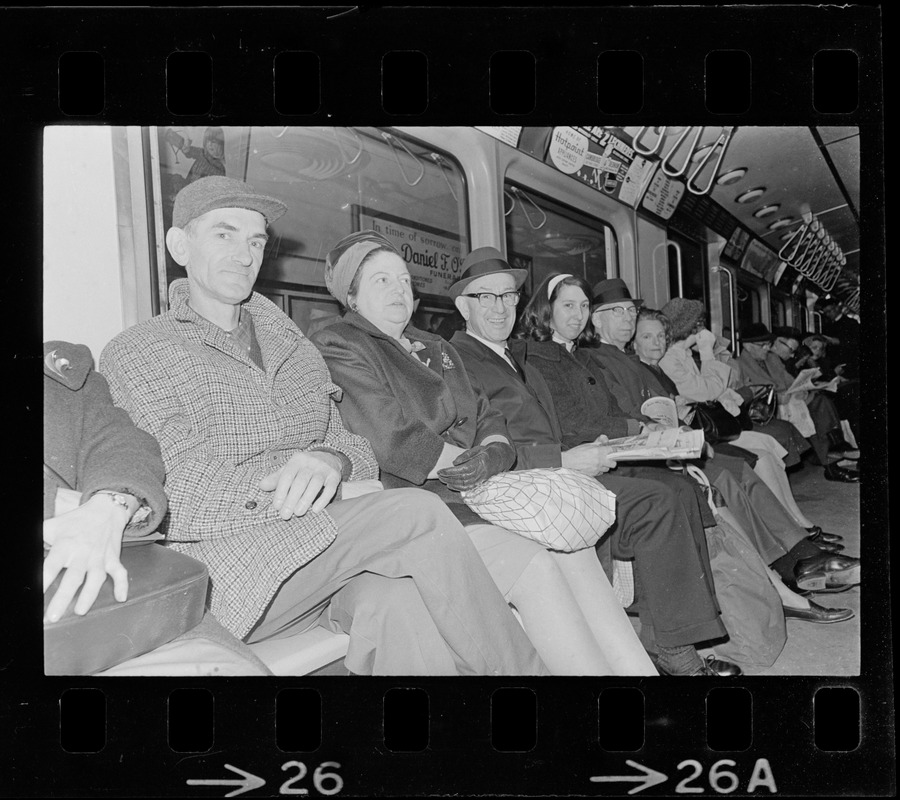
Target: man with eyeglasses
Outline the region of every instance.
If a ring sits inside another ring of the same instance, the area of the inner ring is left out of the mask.
[[[465,259],[461,277],[448,291],[466,324],[465,331],[456,331],[451,340],[475,389],[486,396],[492,408],[503,413],[517,456],[514,469],[566,468],[596,477],[616,495],[617,522],[608,537],[609,546],[598,551],[609,570],[609,556],[634,561],[641,580],[641,638],[648,650],[656,652],[660,671],[670,675],[734,676],[742,672],[738,666],[711,656],[701,660],[693,644],[722,634],[713,632],[719,623],[708,618],[715,601],[705,581],[693,579],[700,560],[694,544],[694,520],[676,491],[655,480],[619,474],[629,469],[609,460],[604,437],[566,449],[562,443],[563,435],[550,390],[540,372],[527,361],[523,341],[508,341],[515,323],[516,305],[527,271],[511,268],[497,249],[488,247],[476,249]]]
[[[649,399],[650,395],[642,382],[638,381],[631,356],[625,353],[625,348],[634,336],[639,306],[643,304],[643,300],[632,298],[629,289],[621,278],[611,278],[600,282],[594,286],[592,304],[591,321],[600,339],[600,344],[592,352],[603,368],[609,372],[611,379],[605,382],[622,409],[627,411],[651,430],[662,426],[631,408],[631,398],[639,393],[643,399]],[[629,387],[627,392],[622,387]]]

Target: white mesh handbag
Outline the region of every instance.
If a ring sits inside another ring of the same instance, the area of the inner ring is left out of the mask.
[[[593,477],[564,468],[504,472],[492,477],[473,489],[460,494],[468,507],[489,522],[532,539],[552,550],[571,552],[595,545],[615,520],[615,495]]]

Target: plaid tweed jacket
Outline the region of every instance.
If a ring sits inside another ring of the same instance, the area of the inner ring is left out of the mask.
[[[254,292],[244,306],[251,313],[265,368],[260,370],[221,330],[189,308],[187,280],[181,278],[170,285],[170,311],[118,334],[104,349],[99,363],[116,403],[128,411],[137,425],[158,437],[166,468],[169,511],[165,526],[169,545],[206,563],[211,575],[211,610],[238,638],[247,635],[285,579],[331,544],[338,531],[327,511],[285,521],[271,507],[271,493],[259,490],[259,481],[298,451],[324,449],[344,454],[353,466],[348,477],[355,480],[378,478],[378,467],[368,441],[345,430],[332,398],[341,391],[332,381],[322,357],[289,318],[262,296]]]

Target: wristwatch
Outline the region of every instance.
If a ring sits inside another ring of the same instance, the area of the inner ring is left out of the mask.
[[[115,503],[120,505],[128,511],[130,511],[130,506],[129,497],[134,497],[132,496],[110,490],[101,490],[96,492],[91,496],[102,495],[106,495]],[[131,517],[128,525],[130,526],[138,524],[146,519],[149,515],[151,510],[148,506],[144,505],[139,507]]]

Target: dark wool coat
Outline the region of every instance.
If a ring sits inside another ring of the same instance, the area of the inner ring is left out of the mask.
[[[377,466],[369,443],[345,429],[332,397],[339,393],[318,351],[287,316],[264,297],[254,292],[243,307],[252,317],[265,369],[261,369],[224,332],[189,308],[187,280],[181,278],[170,285],[170,310],[119,334],[103,351],[100,367],[109,381],[114,399],[159,440],[166,467],[170,510],[167,529],[169,544],[207,564],[212,579],[211,608],[223,625],[241,638],[252,628],[284,580],[330,545],[338,531],[327,510],[284,521],[271,506],[272,492],[261,491],[258,483],[298,451],[323,450],[340,454],[349,460],[344,480],[377,478]]]
[[[641,370],[639,358],[635,355],[629,355],[611,344],[601,343],[593,348],[586,348],[585,352],[597,360],[607,376],[606,385],[615,398],[620,408],[631,417],[644,422],[653,422],[641,412],[640,408],[644,401],[654,396]]]
[[[70,488],[82,493],[82,503],[98,490],[110,490],[130,494],[151,509],[151,514],[141,522],[128,528],[129,536],[152,532],[160,523],[166,511],[167,503],[163,487],[164,469],[159,446],[154,437],[135,426],[125,411],[114,406],[106,380],[93,369],[93,358],[87,346],[58,341],[44,342],[44,462],[60,479],[44,472],[44,520],[53,516],[57,488]]]
[[[418,352],[421,362],[405,351],[398,341],[381,331],[357,313],[349,312],[338,322],[315,333],[312,338],[324,357],[334,379],[344,392],[338,406],[347,427],[370,440],[381,470],[381,480],[387,488],[418,486],[437,493],[445,500],[463,524],[483,521],[460,502],[459,495],[450,491],[440,481],[426,478],[438,461],[445,442],[467,449],[483,442],[487,437],[497,435],[508,438],[504,419],[498,411],[492,409],[484,395],[474,390],[459,355],[454,348],[439,336],[407,326],[404,337],[425,347]]]
[[[640,423],[622,410],[607,386],[604,370],[587,348],[578,348],[572,355],[563,346],[552,341],[540,342],[529,340],[525,342],[524,359],[542,374],[550,390],[562,431],[563,445],[567,448],[593,441],[600,435],[605,434],[611,439],[640,433]]]
[[[561,467],[562,435],[551,393],[542,376],[533,365],[523,360],[524,342],[510,342],[510,347],[524,374],[524,380],[516,375],[510,366],[501,356],[464,331],[457,331],[450,341],[463,358],[464,366],[474,388],[488,398],[491,406],[503,415],[517,452],[516,469],[555,468]]]

